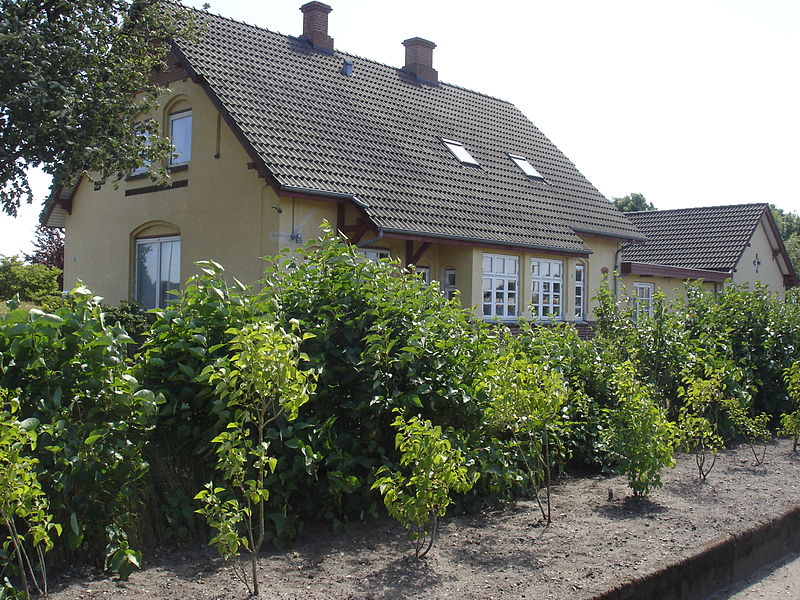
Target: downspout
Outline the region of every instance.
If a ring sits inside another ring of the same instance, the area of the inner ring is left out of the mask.
[[[379,241],[383,239],[384,233],[384,229],[378,229],[378,235],[374,238],[362,241],[356,244],[356,247],[361,248]]]

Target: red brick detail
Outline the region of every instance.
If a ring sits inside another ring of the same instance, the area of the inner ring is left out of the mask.
[[[188,74],[180,64],[177,58],[174,54],[170,53],[166,60],[167,66],[166,70],[156,71],[152,71],[149,78],[149,83],[154,85],[165,86],[172,82],[187,78]]]
[[[405,47],[405,64],[404,69],[414,74],[419,78],[434,82],[438,82],[438,72],[432,66],[432,54],[436,44],[422,38],[416,37],[405,40],[403,43]]]
[[[328,35],[328,14],[333,10],[330,6],[318,1],[314,1],[306,3],[300,9],[303,13],[303,35],[314,47],[332,51],[334,47],[334,43],[333,38]]]

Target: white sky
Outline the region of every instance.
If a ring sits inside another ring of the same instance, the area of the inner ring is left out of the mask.
[[[403,39],[418,36],[435,42],[434,65],[441,80],[512,101],[547,135],[608,198],[639,191],[659,209],[765,201],[789,211],[800,212],[800,193],[796,177],[800,170],[800,8],[798,0],[673,0],[669,3],[638,0],[501,0],[478,2],[467,0],[405,0],[399,3],[374,0],[327,0],[333,8],[328,27],[337,49],[400,67],[404,60]],[[300,35],[302,28],[301,0],[211,0],[211,11],[287,34]],[[0,254],[12,254],[28,247],[39,206],[26,211],[15,221],[0,217]],[[47,179],[39,176],[37,201],[47,192]],[[200,7],[205,0],[189,0],[185,3]]]

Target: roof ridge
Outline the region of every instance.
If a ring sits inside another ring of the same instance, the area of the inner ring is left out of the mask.
[[[770,205],[765,202],[758,202],[756,203],[743,203],[735,204],[717,205],[697,207],[692,207],[668,209],[660,209],[648,211],[630,211],[624,214],[632,215],[630,214],[655,214],[653,213],[662,214],[668,212],[678,212],[694,210],[706,210],[730,208],[737,207],[752,207],[759,206],[766,207]]]
[[[300,39],[301,36],[286,34],[281,32],[226,16],[206,10],[199,9],[195,7],[183,5],[175,0],[162,0],[163,2],[186,8],[202,15],[208,15],[255,29],[295,40]],[[513,102],[490,94],[455,84],[443,81],[437,81],[439,86],[445,86],[457,89],[504,103],[512,106],[516,106]],[[372,64],[401,71],[404,67],[399,67],[357,54],[334,48],[333,53],[343,56],[354,58],[372,63]]]

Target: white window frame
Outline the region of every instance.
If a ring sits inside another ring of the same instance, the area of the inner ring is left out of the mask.
[[[575,319],[581,321],[585,320],[585,301],[586,279],[586,267],[582,264],[577,264],[575,267],[575,281],[574,300],[575,304],[574,309],[574,313]]]
[[[480,166],[477,160],[473,157],[462,143],[454,140],[441,138],[443,143],[445,144],[448,149],[460,163],[467,165]]]
[[[482,310],[483,319],[517,320],[519,316],[519,265],[520,261],[519,256],[488,253],[483,253]]]
[[[444,269],[441,283],[442,287],[442,292],[446,299],[450,300],[454,297],[457,290],[456,281],[456,269]]]
[[[544,181],[544,178],[526,157],[509,153],[508,155],[511,159],[522,171],[528,177],[535,180]]]
[[[420,276],[423,282],[427,285],[431,283],[431,270],[429,266],[416,266],[415,269],[416,274]]]
[[[144,160],[142,165],[131,170],[130,176],[137,176],[142,175],[147,173],[152,162],[148,160]],[[137,135],[142,135],[145,139],[145,145],[148,146],[150,145],[150,134],[148,131],[144,131]]]
[[[358,248],[358,251],[365,259],[377,262],[382,259],[391,259],[391,252],[389,249],[373,248]]]
[[[653,314],[653,300],[655,292],[655,287],[654,283],[640,282],[634,282],[635,297],[634,298],[634,319],[639,320],[643,315],[643,311],[642,309],[646,307],[646,315],[652,318]],[[642,294],[646,291],[646,295]]]
[[[169,124],[170,140],[172,140],[175,148],[175,153],[169,157],[169,166],[173,167],[185,165],[189,163],[191,159],[192,131],[192,110],[187,110],[169,114]],[[189,119],[189,130],[188,147],[184,148],[182,153],[177,154],[178,149],[174,142],[174,126],[175,122],[184,119]]]
[[[531,314],[533,319],[540,320],[554,319],[563,320],[564,296],[564,285],[563,281],[564,267],[564,261],[540,258],[534,258],[531,263]]]
[[[178,242],[178,281],[180,284],[180,257],[181,249],[180,247],[181,235],[170,235],[172,236],[136,238],[136,244],[134,260],[135,269],[134,282],[134,300],[145,304],[138,296],[139,282],[139,247],[146,244],[155,244],[158,250],[157,263],[158,273],[155,278],[156,288],[155,298],[156,302],[154,308],[165,308],[161,304],[162,293],[161,284],[161,278],[162,258],[161,256],[162,244],[166,242]]]

